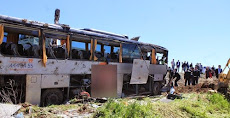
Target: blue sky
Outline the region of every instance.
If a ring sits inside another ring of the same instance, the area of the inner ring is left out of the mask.
[[[58,7],[61,11],[60,23],[67,24],[75,28],[91,28],[108,31],[119,34],[125,34],[130,37],[141,36],[140,41],[156,44],[165,47],[169,50],[169,62],[173,59],[183,61],[188,61],[194,63],[192,64],[199,62],[205,65],[211,66],[220,64],[224,66],[230,56],[230,6],[230,0],[148,0],[143,1],[131,0],[84,0],[80,1],[74,0],[54,0],[56,1],[46,0],[35,1],[27,0],[22,1],[14,0],[1,0],[0,14],[23,18],[33,20],[49,23],[53,23],[54,15],[54,10]]]

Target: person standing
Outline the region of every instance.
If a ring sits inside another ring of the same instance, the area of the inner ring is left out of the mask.
[[[185,60],[184,65],[184,73],[187,69],[187,64]]]
[[[215,76],[215,68],[213,64],[213,67],[211,69],[212,76]]]
[[[178,60],[176,64],[177,68],[178,73],[179,71],[180,65],[180,61]]]
[[[191,67],[191,73],[190,80],[192,81],[192,85],[195,85],[194,73],[194,69],[195,68]]]
[[[194,83],[195,85],[199,83],[198,82],[200,75],[200,71],[199,71],[197,66],[196,65],[194,72],[193,71],[194,79]]]
[[[199,64],[200,68],[200,73],[203,74],[203,67],[201,63]]]
[[[174,58],[171,62],[172,69],[174,70],[175,69],[175,65]]]
[[[190,70],[185,70],[184,78],[185,80],[185,86],[187,86],[187,84],[190,85],[190,78],[191,74]]]
[[[218,67],[215,72],[217,78],[218,78],[220,73],[222,73],[221,65],[218,65]]]
[[[182,69],[182,73],[184,70],[184,63],[182,61],[181,65]]]
[[[195,68],[196,66],[199,71],[200,69],[199,63],[198,62],[195,66]]]
[[[186,66],[188,70],[189,68],[189,63],[187,61]]]
[[[211,69],[210,71],[209,67],[206,67],[206,72],[205,70],[206,78],[206,79],[211,78],[212,78]]]
[[[191,68],[193,68],[193,64],[191,62],[190,67]]]

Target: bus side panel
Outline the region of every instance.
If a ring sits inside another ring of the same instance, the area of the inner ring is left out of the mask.
[[[122,96],[123,91],[122,93],[123,85],[124,74],[130,74],[132,71],[132,67],[133,65],[132,64],[124,63],[110,63],[112,64],[116,64],[117,66],[117,97],[122,97]]]
[[[42,79],[41,88],[62,88],[69,87],[70,77],[69,75],[42,75]]]
[[[120,97],[118,98],[122,97],[123,81],[123,74],[119,73],[117,73],[117,97]]]
[[[0,74],[24,74],[32,74],[30,75],[37,74],[52,74],[56,75],[61,74],[91,74],[91,65],[94,64],[99,64],[99,62],[87,61],[68,60],[64,60],[48,59],[46,67],[44,67],[42,63],[42,59],[34,58],[29,58],[11,57],[6,57],[0,56]]]
[[[166,75],[167,71],[167,65],[155,65],[151,64],[149,67],[149,74],[154,74],[154,81],[163,81],[164,77],[163,79],[164,75]]]
[[[27,75],[26,78],[26,102],[36,105],[40,105],[41,93],[41,75]]]

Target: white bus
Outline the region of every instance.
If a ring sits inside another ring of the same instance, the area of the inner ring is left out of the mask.
[[[92,29],[75,29],[63,24],[49,24],[23,19],[0,15],[0,86],[1,90],[5,90],[9,86],[9,81],[14,81],[22,94],[19,102],[27,102],[40,105],[57,104],[61,104],[63,101],[72,97],[79,93],[79,89],[86,91],[90,94],[91,65],[99,64],[106,61],[110,64],[117,65],[117,96],[121,97],[122,93],[126,94],[133,93],[138,94],[140,88],[144,88],[144,91],[148,91],[154,94],[159,94],[162,87],[165,83],[164,77],[167,71],[168,51],[166,48],[157,45],[144,43],[130,39],[126,36],[110,33]],[[147,81],[143,83],[133,83],[131,82],[133,66],[134,59],[143,60],[148,66],[148,73]],[[0,99],[4,102],[4,97]]]

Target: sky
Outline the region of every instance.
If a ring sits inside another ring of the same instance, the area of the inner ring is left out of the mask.
[[[131,38],[137,36],[141,36],[139,41],[149,43],[156,44],[164,47],[169,50],[169,64],[172,59],[183,61],[187,61],[190,63],[201,63],[205,66],[219,65],[225,66],[225,65],[230,57],[230,14],[230,0],[146,0],[142,1],[138,0],[73,0],[41,0],[37,1],[27,0],[1,0],[0,14],[48,23],[54,23],[54,12],[57,7],[61,10],[60,19],[60,23],[69,25],[74,28],[91,28],[115,33],[128,35]]]

